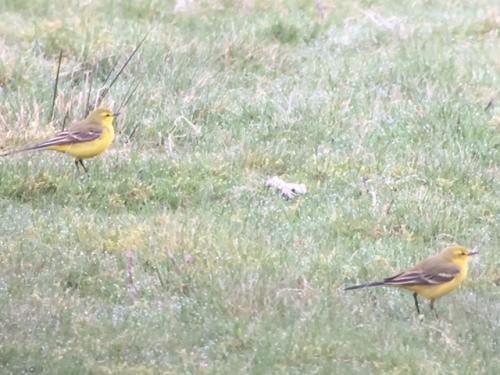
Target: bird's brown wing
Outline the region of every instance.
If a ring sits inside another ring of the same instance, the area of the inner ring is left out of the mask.
[[[60,132],[50,139],[41,143],[35,145],[32,149],[48,148],[46,147],[57,146],[75,144],[85,142],[89,142],[95,140],[101,136],[103,132],[103,127],[99,124],[95,123],[83,122],[84,121],[75,123],[66,131]]]
[[[0,156],[6,156],[26,151],[41,150],[49,148],[53,146],[60,146],[76,144],[84,142],[89,142],[98,139],[103,134],[104,128],[100,123],[94,122],[90,122],[87,120],[74,123],[69,127],[67,131],[60,132],[53,137],[43,142],[20,149],[7,152],[7,153],[0,154]]]
[[[90,131],[80,132],[66,131],[58,133],[52,138],[46,141],[33,146],[33,149],[45,148],[53,146],[67,145],[80,143],[92,141],[100,137],[103,131],[88,130]]]
[[[404,286],[427,285],[436,285],[448,282],[454,279],[460,271],[458,267],[451,263],[443,264],[441,263],[431,264],[426,263],[425,268],[423,264],[415,267],[407,271],[389,278],[384,279],[384,285]]]

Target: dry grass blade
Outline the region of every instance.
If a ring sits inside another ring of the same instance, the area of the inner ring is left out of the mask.
[[[97,95],[94,106],[94,110],[101,102],[109,90],[106,86],[114,71],[118,64],[118,61],[116,61],[113,66],[110,70],[103,83],[101,88],[97,90]],[[88,112],[90,112],[90,103],[89,106]]]
[[[130,250],[126,252],[127,264],[127,291],[130,298],[134,298],[135,297],[137,293],[137,289],[134,284],[134,272],[135,266],[137,262],[137,257],[135,253],[131,250]]]
[[[107,94],[129,63],[146,39],[149,34],[149,30],[137,45],[136,47],[129,56],[118,72],[109,85],[102,90],[99,95],[99,96],[96,101],[96,105],[94,106],[98,107]]]
[[[138,127],[139,123],[137,123],[134,127],[130,133],[129,138],[128,136],[128,141],[130,141],[134,135]]]
[[[89,71],[87,75],[88,85],[88,89],[85,107],[85,117],[89,114],[90,110],[90,98],[92,90],[93,78],[92,71]]]
[[[55,101],[57,96],[58,86],[59,77],[63,51],[61,50],[59,54],[55,81],[54,84],[52,101],[50,114],[48,120],[49,122],[53,120],[54,112]]]
[[[64,131],[66,123],[68,119],[69,115],[69,110],[65,112],[65,115],[63,119],[62,124],[61,131]]]
[[[138,80],[137,82],[133,81],[129,88],[130,89],[128,89],[123,101],[119,106],[117,110],[117,112],[121,112],[121,109],[127,105],[130,101],[132,97],[138,89],[140,83]]]
[[[326,13],[326,8],[322,3],[320,0],[316,0],[314,1],[316,9],[319,14],[321,18],[325,18],[327,11]]]
[[[116,67],[117,67],[118,63],[118,59],[114,64],[112,68],[109,72],[104,81],[103,86],[103,87],[106,86],[106,85],[111,77],[113,72],[114,72]]]

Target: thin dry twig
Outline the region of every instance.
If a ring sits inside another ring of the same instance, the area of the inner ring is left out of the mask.
[[[135,133],[139,125],[138,123],[137,123],[132,130],[129,136],[128,137],[127,142],[131,140]]]
[[[106,85],[111,77],[113,72],[114,72],[114,71],[118,64],[118,60],[116,61],[115,62],[113,66],[110,70],[103,83],[103,86],[107,86]]]
[[[62,59],[63,51],[61,48],[59,55],[57,68],[55,80],[53,90],[53,94],[51,108],[50,114],[48,120],[49,122],[53,121],[54,112],[54,108],[57,95],[59,78],[60,74],[60,70]]]
[[[116,112],[120,112],[122,108],[126,106],[130,101],[133,95],[134,95],[140,84],[140,82],[138,79],[137,82],[133,81],[129,87],[123,101],[119,106]],[[135,82],[135,86],[134,84]]]
[[[148,31],[129,56],[116,75],[107,87],[104,87],[104,88],[99,94],[97,98],[95,107],[98,107],[109,91],[115,83],[126,67],[137,52],[146,39],[149,34],[149,31]],[[106,83],[108,78],[107,78],[105,82]]]
[[[69,117],[69,111],[68,109],[65,113],[65,115],[63,119],[61,130],[62,131],[64,131],[66,123]]]

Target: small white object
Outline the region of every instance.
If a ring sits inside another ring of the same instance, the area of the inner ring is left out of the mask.
[[[178,13],[182,12],[187,11],[190,6],[194,3],[194,0],[177,0],[175,5],[174,12],[174,13]]]
[[[304,194],[308,191],[304,184],[291,183],[287,183],[277,176],[273,176],[266,181],[265,186],[270,188],[274,188],[280,191],[282,195],[289,199],[293,199],[296,195],[300,194]]]

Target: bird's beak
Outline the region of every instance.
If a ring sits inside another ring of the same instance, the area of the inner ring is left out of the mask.
[[[471,249],[473,250],[469,252],[468,255],[469,256],[471,256],[479,254],[479,251],[478,251],[474,249]]]
[[[112,114],[114,115],[112,116],[116,117],[120,115],[120,112],[117,112]]]

